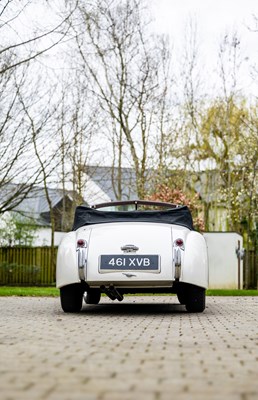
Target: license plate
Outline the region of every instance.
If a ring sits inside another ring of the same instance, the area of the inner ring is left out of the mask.
[[[127,270],[132,271],[155,271],[159,270],[159,255],[101,255],[100,260],[100,270],[115,270],[122,271]]]

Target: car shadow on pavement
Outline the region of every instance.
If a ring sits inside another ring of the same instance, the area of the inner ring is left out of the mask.
[[[115,303],[113,304],[86,305],[84,305],[80,313],[95,315],[110,315],[108,316],[117,315],[127,315],[131,314],[138,315],[154,315],[161,314],[182,313],[186,313],[186,310],[184,306],[176,303],[167,304],[159,303],[161,304],[146,303],[142,304],[138,303],[132,304]]]

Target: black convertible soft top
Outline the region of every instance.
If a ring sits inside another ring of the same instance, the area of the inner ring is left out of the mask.
[[[127,222],[142,222],[159,223],[180,225],[194,231],[192,217],[189,208],[186,206],[179,206],[175,208],[160,210],[151,210],[115,211],[102,211],[85,206],[77,206],[75,213],[73,229],[74,231],[83,226],[104,223]]]

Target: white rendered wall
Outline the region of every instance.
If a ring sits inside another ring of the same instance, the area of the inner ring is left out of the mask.
[[[36,230],[35,237],[32,244],[35,247],[46,246],[50,246],[51,244],[51,229],[49,228],[40,228]],[[54,235],[54,245],[57,246],[60,244],[61,240],[65,233],[63,232],[55,232]]]

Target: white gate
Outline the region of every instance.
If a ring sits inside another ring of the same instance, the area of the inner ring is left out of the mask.
[[[244,252],[243,245],[243,240],[242,236],[236,233],[228,232],[211,232],[207,233],[204,233],[208,249],[209,271],[209,289],[243,289],[243,256]]]

